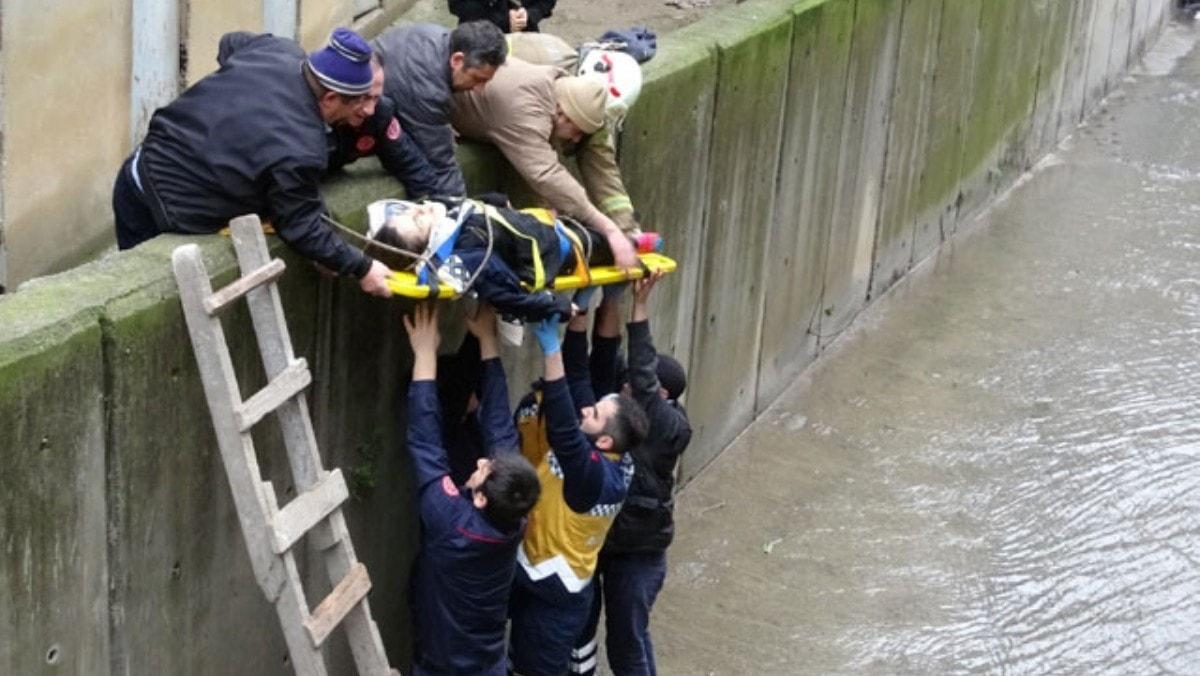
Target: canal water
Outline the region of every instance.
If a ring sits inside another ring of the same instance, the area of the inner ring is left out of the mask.
[[[847,334],[678,497],[678,539],[669,553],[669,577],[652,619],[661,674],[1200,674],[1200,50],[1193,51],[1196,28],[1177,24],[1079,131],[986,214],[862,315]]]

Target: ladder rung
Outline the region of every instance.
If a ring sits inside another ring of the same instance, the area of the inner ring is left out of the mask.
[[[275,515],[271,522],[273,547],[276,554],[281,554],[287,551],[310,530],[348,499],[348,490],[342,474],[339,469],[334,469],[319,483],[311,489],[302,493],[290,502]]]
[[[306,360],[302,358],[294,361],[274,378],[267,386],[260,390],[236,409],[234,414],[240,431],[245,433],[264,417],[301,392],[311,383],[311,375],[307,368]]]
[[[345,577],[340,581],[334,589],[317,607],[304,624],[315,647],[320,647],[332,631],[358,603],[362,601],[371,588],[371,583],[365,565],[360,562],[356,562]]]
[[[277,280],[284,272],[286,267],[283,261],[279,259],[272,259],[269,263],[240,278],[204,299],[203,304],[206,312],[210,317],[215,315],[254,289],[264,284]]]

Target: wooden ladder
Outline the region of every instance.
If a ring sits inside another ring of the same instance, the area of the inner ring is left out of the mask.
[[[231,220],[231,233],[243,277],[214,293],[197,245],[180,246],[173,252],[173,265],[187,324],[242,531],[255,576],[267,599],[274,604],[296,673],[302,676],[327,674],[320,649],[334,628],[343,623],[359,674],[400,674],[389,667],[377,626],[372,619],[366,596],[372,585],[365,566],[357,560],[341,508],[349,493],[340,469],[327,472],[322,466],[303,390],[312,382],[305,360],[295,358],[276,283],[286,268],[280,259],[271,259],[258,217],[251,215]],[[242,400],[219,315],[244,295],[247,299],[269,385],[246,400]],[[251,434],[252,427],[270,413],[277,412],[298,496],[280,509],[272,483],[262,480]],[[306,534],[320,554],[334,590],[311,611],[297,569],[294,548]]]

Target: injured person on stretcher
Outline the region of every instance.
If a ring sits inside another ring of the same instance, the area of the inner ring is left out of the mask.
[[[469,293],[491,304],[501,316],[526,322],[538,322],[557,314],[563,322],[579,311],[568,298],[556,294],[555,280],[571,274],[575,287],[591,285],[590,270],[613,265],[613,257],[605,236],[568,219],[557,219],[545,209],[516,210],[508,206],[503,196],[490,195],[478,200],[433,201],[413,202],[387,199],[369,206],[369,236],[373,243],[366,251],[410,272],[399,273],[397,285],[407,282],[422,289],[420,294],[405,294],[411,297],[445,297],[444,289],[452,289],[451,298]],[[647,249],[662,244],[655,234],[641,235]],[[408,260],[389,261],[388,255],[396,256],[399,250]]]

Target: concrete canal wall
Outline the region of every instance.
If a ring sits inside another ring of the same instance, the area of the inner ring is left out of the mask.
[[[1169,0],[752,0],[661,39],[661,52],[647,67],[648,82],[620,140],[621,162],[643,222],[663,232],[681,266],[656,299],[654,325],[659,345],[690,365],[693,381],[687,401],[697,432],[682,469],[691,478],[725,446],[870,303],[974,216],[1074,127],[1109,90],[1162,26]],[[276,619],[253,580],[205,406],[169,265],[170,251],[183,242],[198,241],[219,285],[233,279],[235,262],[227,239],[169,237],[28,285],[0,298],[0,673],[288,673],[286,652]],[[281,287],[293,339],[315,374],[309,401],[327,466],[341,466],[354,487],[348,515],[359,553],[375,579],[371,602],[394,662],[408,658],[407,575],[416,543],[410,469],[401,445],[403,413],[398,411],[410,358],[398,317],[404,303],[366,298],[352,282],[326,280],[282,247],[277,248],[290,267]],[[344,221],[361,224],[364,204],[399,190],[376,166],[364,165],[329,184],[330,205]],[[522,190],[494,149],[466,145],[460,150],[473,189]],[[263,384],[246,312],[234,312],[226,325],[245,396]],[[264,474],[290,499],[278,430],[266,423],[256,430]],[[535,353],[509,353],[510,384],[518,390],[537,369]],[[330,657],[342,673],[350,671],[345,643],[336,643]],[[327,591],[314,583],[311,598]]]

